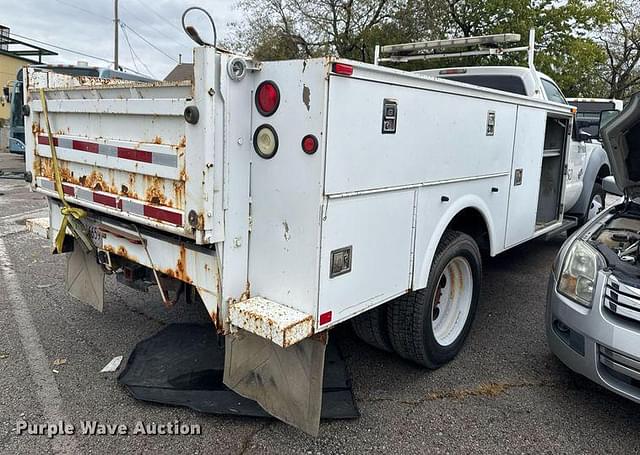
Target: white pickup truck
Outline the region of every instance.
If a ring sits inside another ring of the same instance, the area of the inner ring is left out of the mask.
[[[318,431],[327,330],[352,319],[361,338],[425,367],[436,368],[455,358],[469,333],[480,295],[483,252],[491,256],[558,229],[563,224],[566,163],[574,112],[566,104],[353,61],[333,58],[263,62],[217,50],[212,44],[194,48],[194,81],[145,83],[81,78],[28,69],[25,81],[26,175],[32,189],[49,197],[51,236],[57,253],[69,252],[66,285],[71,295],[102,309],[104,274],[116,274],[121,282],[140,289],[155,283],[165,304],[173,305],[184,292],[200,297],[220,335],[226,335],[225,384],[242,395],[254,399],[275,416],[312,434]]]

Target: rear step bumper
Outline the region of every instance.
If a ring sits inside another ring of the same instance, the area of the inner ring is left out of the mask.
[[[179,240],[161,233],[142,228],[138,232],[133,224],[92,212],[88,217],[82,220],[89,232],[91,238],[98,251],[119,257],[157,271],[165,276],[195,286],[216,328],[223,333],[240,329],[254,334],[284,348],[291,346],[313,335],[315,326],[313,316],[261,297],[241,296],[239,301],[229,299],[224,302],[220,295],[220,281],[219,260],[216,250],[212,247],[197,246],[192,242]],[[61,206],[57,200],[50,198],[50,225],[48,231],[50,239],[55,239],[62,221]]]

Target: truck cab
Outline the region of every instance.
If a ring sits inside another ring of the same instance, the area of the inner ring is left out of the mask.
[[[579,118],[576,118],[576,126],[571,133],[569,156],[567,162],[567,175],[564,200],[565,212],[576,217],[580,225],[604,209],[604,192],[601,185],[602,178],[608,175],[610,167],[606,153],[599,142],[591,140],[590,136],[580,131]],[[567,100],[558,86],[548,75],[526,67],[504,66],[483,66],[479,67],[463,67],[423,70],[419,74],[505,91],[533,98],[540,99],[567,105],[574,105]]]

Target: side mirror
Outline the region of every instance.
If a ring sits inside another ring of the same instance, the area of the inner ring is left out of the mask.
[[[593,136],[589,133],[583,129],[579,129],[581,130],[578,130],[576,137],[578,141],[586,141],[590,140]]]
[[[623,191],[621,191],[617,185],[613,176],[608,176],[602,179],[602,186],[605,192],[611,194],[618,196],[623,196]]]
[[[620,114],[620,111],[614,110],[605,110],[600,112],[599,131],[615,118]]]
[[[5,87],[7,86],[3,87],[3,93],[4,97],[8,100],[10,100],[10,94],[9,87]]]

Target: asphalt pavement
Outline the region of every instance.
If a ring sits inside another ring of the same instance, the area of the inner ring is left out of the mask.
[[[570,373],[549,351],[544,337],[544,312],[546,285],[551,263],[563,239],[531,242],[485,262],[481,301],[474,326],[463,350],[454,362],[436,371],[423,370],[393,355],[373,349],[357,339],[346,324],[331,333],[345,355],[361,417],[355,420],[321,422],[319,438],[312,438],[276,420],[205,415],[188,409],[138,402],[117,384],[116,374],[98,372],[115,356],[127,356],[137,342],[172,322],[208,322],[203,306],[182,304],[165,311],[156,292],[140,293],[107,280],[104,314],[67,297],[64,290],[65,257],[50,255],[49,242],[25,231],[24,219],[45,215],[46,202],[41,196],[29,192],[22,180],[0,176],[0,411],[0,453],[114,453],[124,451],[137,453],[521,453],[634,453],[640,450],[640,407]],[[161,424],[174,421],[201,426],[201,435],[70,435],[50,437],[15,433],[16,423],[22,420],[35,424],[62,421],[78,426],[83,421],[134,426],[137,421]],[[20,164],[19,160],[0,153],[0,169]]]

